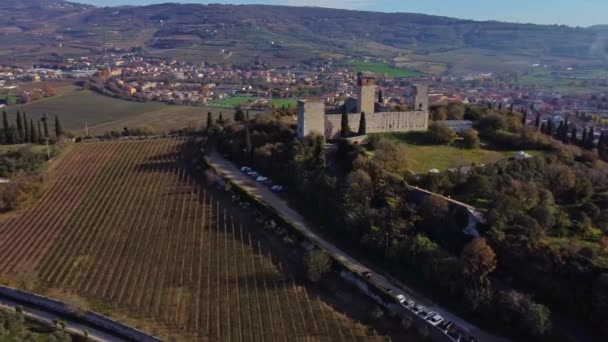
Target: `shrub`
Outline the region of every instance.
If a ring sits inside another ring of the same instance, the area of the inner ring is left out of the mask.
[[[308,256],[307,261],[307,275],[310,281],[316,282],[323,278],[324,275],[328,273],[331,269],[333,261],[330,255],[323,251],[318,250],[313,252]]]
[[[479,129],[482,131],[487,132],[503,130],[507,129],[508,127],[507,121],[505,120],[504,116],[496,113],[492,113],[482,118],[479,123]]]
[[[468,129],[463,132],[462,133],[462,139],[463,137],[465,147],[470,149],[474,149],[479,147],[480,143],[479,135],[477,131],[473,129]]]
[[[443,123],[436,122],[429,125],[428,136],[430,141],[435,144],[443,145],[447,145],[452,144],[456,137],[455,131]]]

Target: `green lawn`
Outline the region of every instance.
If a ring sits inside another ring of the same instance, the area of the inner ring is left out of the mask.
[[[387,139],[398,142],[406,146],[407,155],[406,158],[409,169],[416,173],[425,173],[431,169],[437,169],[441,171],[451,168],[466,166],[473,164],[490,164],[506,158],[513,157],[518,151],[499,151],[480,148],[478,149],[468,149],[460,147],[457,143],[453,146],[439,145],[430,145],[423,143],[424,133],[416,132],[409,133],[383,133],[378,135]],[[544,153],[541,151],[525,151],[531,155],[538,155]]]
[[[387,63],[377,63],[358,61],[347,61],[347,66],[351,68],[356,72],[369,72],[386,75],[388,77],[398,78],[407,77],[417,77],[421,75],[419,72],[412,70],[393,66]]]

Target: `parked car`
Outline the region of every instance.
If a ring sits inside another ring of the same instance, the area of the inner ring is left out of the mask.
[[[438,328],[445,333],[449,330],[448,329],[454,324],[452,322],[447,320],[443,320],[440,324],[437,325]]]
[[[366,279],[370,279],[372,277],[372,273],[368,271],[365,271],[361,273]]]
[[[240,168],[241,172],[246,173],[252,171],[252,168],[251,167],[247,167],[245,166]]]
[[[271,187],[271,190],[274,192],[282,192],[284,189],[285,188],[281,185],[275,185]]]
[[[421,312],[426,309],[424,306],[420,305],[415,305],[412,310],[415,314],[419,314]]]
[[[406,301],[402,303],[403,306],[409,309],[411,309],[415,306],[415,302],[414,301],[410,299],[406,299]]]
[[[385,291],[390,294],[393,294],[393,291],[389,288],[385,288]]]
[[[268,181],[268,178],[264,176],[260,176],[256,178],[256,181],[260,182],[264,182]]]
[[[397,296],[396,294],[396,299],[398,300],[400,304],[403,304],[407,299],[404,295],[400,294],[398,294]]]
[[[247,173],[247,175],[253,178],[257,178],[259,175],[258,173],[254,171],[251,171]]]
[[[429,313],[428,309],[423,307],[423,309],[416,314],[424,319],[426,319],[429,314]]]
[[[434,326],[438,326],[444,319],[443,317],[436,313],[432,312],[430,312],[427,316],[426,320],[431,324]]]

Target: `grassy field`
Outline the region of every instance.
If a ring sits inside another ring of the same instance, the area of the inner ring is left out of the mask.
[[[407,154],[406,158],[409,169],[416,173],[425,173],[431,169],[437,169],[441,171],[456,167],[469,166],[472,164],[490,164],[506,158],[513,157],[518,151],[498,151],[480,148],[478,149],[468,149],[460,147],[457,142],[454,146],[440,145],[431,145],[420,143],[420,134],[414,133],[384,133],[375,135],[404,144],[407,148]],[[537,155],[543,153],[540,151],[525,151],[532,155]]]
[[[358,61],[347,61],[347,66],[351,68],[356,72],[369,72],[386,75],[388,77],[398,78],[409,77],[417,77],[421,75],[420,73],[416,71],[403,68],[396,67],[386,63],[377,63]]]
[[[8,277],[28,275],[35,290],[79,306],[96,310],[168,340],[170,336],[196,341],[355,340],[375,341],[383,340],[372,330],[341,312],[311,292],[283,264],[280,250],[293,247],[279,247],[261,236],[268,233],[256,223],[254,211],[246,211],[232,206],[229,195],[207,188],[192,174],[188,161],[195,146],[185,139],[163,139],[151,141],[78,144],[53,170],[48,191],[35,206],[0,226],[0,239],[6,242],[0,252],[0,274]]]
[[[235,96],[214,102],[209,105],[209,107],[219,108],[232,109],[239,105],[249,103],[257,100],[257,98]],[[297,99],[270,99],[269,102],[279,108],[283,106],[288,107],[295,107],[297,103]]]
[[[181,129],[189,126],[194,127],[199,127],[206,121],[208,112],[212,112],[214,118],[218,117],[221,111],[225,119],[231,119],[233,115],[233,110],[213,108],[175,105],[171,105],[155,102],[142,103],[117,99],[101,95],[89,91],[72,88],[54,97],[48,98],[22,106],[11,106],[6,110],[13,121],[17,110],[26,111],[28,118],[39,119],[45,113],[52,117],[58,115],[64,129],[79,135],[83,135],[87,123],[90,135],[101,135],[113,130],[121,131],[125,127],[146,127],[159,132],[163,132],[174,129]]]

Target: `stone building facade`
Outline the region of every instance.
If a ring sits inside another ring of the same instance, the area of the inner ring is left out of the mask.
[[[374,76],[359,74],[357,82],[358,88],[357,112],[348,114],[349,127],[352,132],[357,132],[359,128],[361,113],[365,111],[366,127],[366,133],[421,131],[427,131],[429,122],[428,99],[428,85],[414,85],[413,90],[413,104],[417,110],[401,112],[377,112],[373,109],[384,106],[376,106],[376,89]],[[342,114],[326,114],[324,102],[298,100],[298,121],[297,134],[301,138],[311,133],[323,134],[328,140],[340,137]]]

